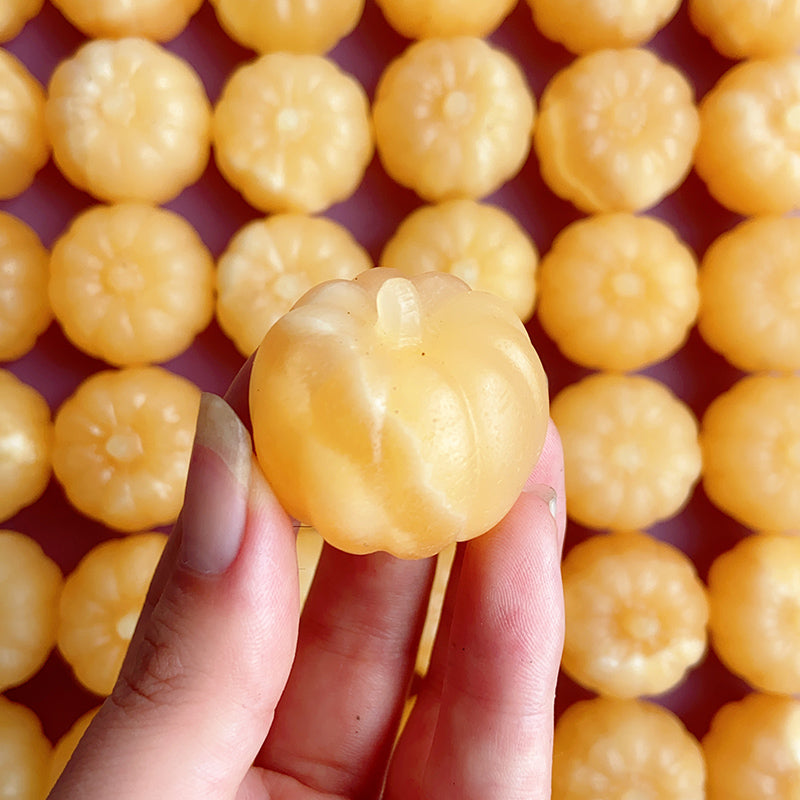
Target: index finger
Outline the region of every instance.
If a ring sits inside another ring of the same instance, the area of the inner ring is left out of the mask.
[[[542,456],[523,493],[509,514],[491,532],[458,547],[429,669],[399,744],[387,785],[387,800],[424,792],[447,799],[549,797],[553,726],[553,708],[563,637],[563,596],[560,577],[560,557],[566,523],[562,450],[557,432],[551,422]]]

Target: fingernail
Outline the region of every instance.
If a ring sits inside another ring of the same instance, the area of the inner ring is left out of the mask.
[[[182,533],[180,549],[180,560],[184,565],[197,572],[208,574],[220,574],[230,566],[239,551],[245,527],[250,476],[252,443],[249,434],[236,414],[223,399],[213,394],[203,393],[201,398],[194,444],[190,462],[185,498],[181,517]]]
[[[557,517],[557,493],[553,488],[544,484],[533,484],[525,486],[524,491],[527,493],[535,494],[543,500],[547,504],[552,517],[555,521]]]

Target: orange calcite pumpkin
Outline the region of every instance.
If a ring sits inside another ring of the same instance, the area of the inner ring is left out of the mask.
[[[256,355],[249,391],[256,455],[277,497],[290,514],[316,528],[329,543],[353,554],[384,550],[404,558],[427,558],[457,540],[466,540],[486,532],[508,512],[539,457],[548,424],[547,378],[527,333],[510,304],[488,293],[473,291],[457,277],[435,271],[407,279],[394,269],[372,268],[351,280],[328,281],[312,289],[268,331]]]

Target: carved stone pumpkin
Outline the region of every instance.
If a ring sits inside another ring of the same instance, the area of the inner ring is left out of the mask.
[[[256,355],[249,392],[256,453],[265,475],[283,506],[293,517],[316,528],[329,543],[352,554],[384,550],[406,559],[433,555],[453,541],[467,540],[487,531],[509,511],[539,457],[548,423],[547,381],[541,363],[519,318],[507,302],[487,293],[472,290],[457,277],[435,271],[407,279],[389,268],[372,268],[352,280],[326,281],[308,292],[268,332]]]

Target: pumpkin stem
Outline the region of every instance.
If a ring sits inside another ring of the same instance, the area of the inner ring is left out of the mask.
[[[419,346],[422,340],[420,300],[417,290],[411,281],[402,277],[387,279],[377,292],[376,300],[377,314],[376,328],[397,347]]]

